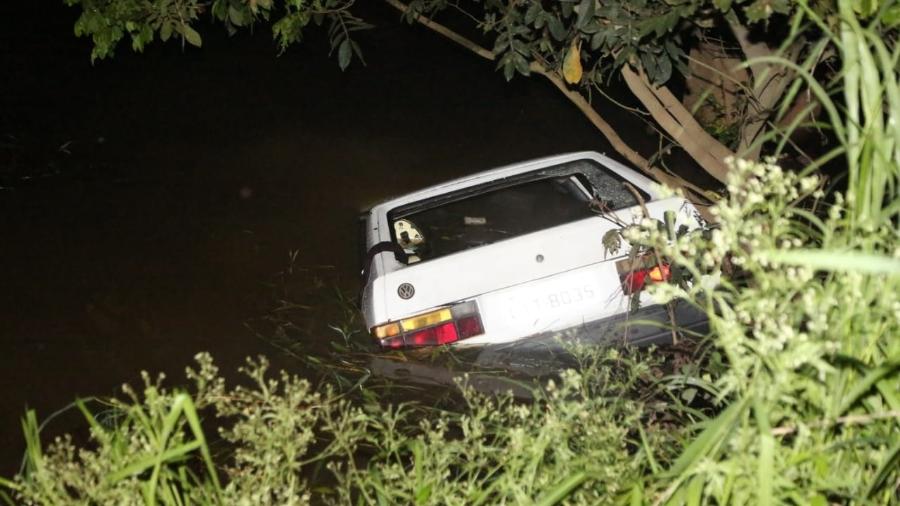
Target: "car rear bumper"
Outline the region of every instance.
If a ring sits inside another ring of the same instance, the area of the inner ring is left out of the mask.
[[[664,305],[654,305],[643,308],[632,314],[619,315],[565,330],[534,335],[513,342],[475,346],[453,346],[464,355],[462,362],[470,367],[459,368],[460,360],[453,360],[454,366],[451,370],[439,362],[423,357],[425,349],[404,354],[400,360],[397,355],[376,355],[370,362],[371,371],[377,376],[423,384],[452,386],[466,373],[470,384],[481,390],[507,391],[516,382],[497,376],[497,370],[506,371],[516,376],[536,377],[548,375],[573,365],[569,348],[574,343],[590,346],[609,346],[619,344],[642,346],[672,344],[673,333],[668,308]],[[681,300],[672,306],[676,329],[682,332],[704,335],[708,332],[708,320],[703,312]]]

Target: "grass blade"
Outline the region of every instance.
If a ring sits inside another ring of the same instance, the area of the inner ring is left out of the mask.
[[[884,460],[881,464],[876,472],[872,481],[869,486],[865,495],[870,499],[882,486],[886,482],[888,477],[893,473],[897,472],[898,466],[900,463],[900,442],[897,442],[888,452]]]
[[[141,473],[155,465],[158,458],[164,462],[173,460],[181,457],[195,450],[200,447],[200,442],[195,440],[166,450],[160,455],[151,455],[132,463],[109,475],[107,478],[110,483],[114,483],[128,477]]]
[[[767,411],[762,400],[757,397],[754,400],[753,412],[757,421],[757,427],[759,431],[759,450],[757,476],[757,484],[758,488],[757,497],[757,503],[761,506],[768,506],[774,504],[772,491],[773,473],[773,467],[775,447],[775,441],[772,435]]]
[[[588,479],[587,473],[583,471],[579,471],[561,482],[541,497],[535,504],[535,506],[551,506],[556,504],[568,496],[574,490]]]
[[[842,251],[806,249],[795,249],[791,250],[770,250],[760,251],[759,254],[774,262],[809,267],[817,270],[836,271],[852,271],[873,274],[888,274],[893,275],[900,274],[900,260],[880,255],[851,251],[840,252]]]
[[[900,369],[900,363],[888,363],[875,368],[868,373],[858,382],[854,386],[843,400],[837,412],[836,416],[841,416],[846,412],[877,383],[889,375]]]
[[[201,426],[200,419],[195,406],[191,398],[187,397],[184,403],[184,415],[195,439],[200,445],[200,451],[206,465],[206,467],[213,485],[214,491],[217,499],[221,501],[221,486],[211,454]]]
[[[682,475],[689,469],[707,455],[717,444],[733,427],[738,418],[742,415],[747,404],[746,398],[743,400],[734,402],[717,416],[714,420],[710,421],[702,433],[694,439],[691,443],[681,454],[669,470],[665,471],[664,476],[673,477]]]

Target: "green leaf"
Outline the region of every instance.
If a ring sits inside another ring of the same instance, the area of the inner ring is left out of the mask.
[[[877,11],[878,7],[878,0],[858,0],[853,2],[853,8],[855,12],[864,18],[868,18]]]
[[[824,496],[820,494],[816,494],[811,498],[809,502],[810,506],[828,506],[828,501]]]
[[[507,81],[511,81],[515,75],[516,70],[515,68],[515,64],[512,58],[507,54],[501,61],[500,67],[502,65],[504,77]]]
[[[582,0],[577,9],[578,15],[576,23],[576,29],[583,29],[590,20],[594,17],[595,7],[595,0]]]
[[[900,462],[900,442],[896,442],[890,449],[876,472],[874,477],[867,490],[866,497],[871,498],[882,486],[891,474],[896,471],[897,467]]]
[[[139,474],[156,465],[157,460],[164,462],[178,458],[191,452],[201,447],[201,441],[194,440],[166,450],[160,454],[156,454],[148,455],[133,462],[121,468],[115,472],[107,476],[107,481],[112,484],[130,476]]]
[[[900,369],[900,363],[887,363],[873,369],[866,374],[861,380],[856,383],[852,389],[846,396],[837,412],[837,416],[841,416],[847,411],[877,383],[888,376]]]
[[[229,6],[228,11],[229,20],[236,26],[243,26],[246,22],[245,14],[242,10],[238,9],[233,6]]]
[[[171,36],[173,31],[173,27],[172,23],[166,22],[162,24],[160,31],[160,37],[163,42],[167,41]]]
[[[686,494],[685,503],[688,506],[700,506],[702,503],[702,497],[704,485],[704,482],[701,476],[697,474],[689,483]]]
[[[20,486],[13,481],[7,479],[2,477],[0,477],[0,487],[4,487],[9,488],[15,490],[19,490]]]
[[[641,506],[645,503],[643,493],[644,484],[641,481],[632,486],[631,491],[629,494],[629,506]]]
[[[731,8],[732,0],[714,0],[714,5],[722,12],[726,12]]]
[[[694,439],[665,474],[667,476],[674,477],[680,475],[707,456],[728,432],[732,430],[734,424],[743,412],[747,404],[746,399],[734,402],[707,425],[701,434]]]
[[[514,61],[516,69],[519,73],[525,76],[530,76],[530,71],[529,64],[525,57],[520,54],[516,54],[514,57]]]
[[[881,17],[881,22],[889,28],[894,28],[900,25],[900,4],[895,4],[885,10]]]
[[[658,463],[654,455],[654,450],[649,441],[642,424],[637,425],[641,441],[643,451],[646,456],[651,469],[654,474],[659,472],[660,468]]]
[[[214,18],[224,22],[227,16],[227,10],[228,6],[224,0],[217,0],[212,4],[211,11]]]
[[[200,34],[190,26],[185,23],[182,27],[181,32],[185,40],[192,45],[196,47],[202,47],[202,40]]]
[[[360,46],[353,40],[349,38],[354,55],[358,58],[363,65],[366,65]]]
[[[656,82],[661,84],[667,82],[671,78],[672,72],[672,64],[670,59],[664,54],[657,57],[656,60],[658,67],[657,71]]]
[[[817,270],[858,272],[872,274],[888,274],[893,275],[900,274],[900,259],[896,259],[885,256],[860,252],[806,249],[795,249],[791,250],[772,250],[760,251],[759,254],[771,261],[784,264],[803,266]]]
[[[338,51],[338,63],[341,70],[346,70],[350,63],[352,55],[352,47],[349,39],[345,38],[340,44]]]
[[[756,0],[746,7],[744,11],[749,21],[753,23],[770,18],[774,14],[784,14],[788,12],[791,4],[786,0]]]
[[[560,19],[555,16],[550,16],[547,20],[547,26],[551,34],[556,41],[561,41],[565,39],[566,35],[566,30],[563,24]]]
[[[775,446],[775,440],[771,433],[768,410],[763,401],[757,395],[753,402],[753,411],[756,419],[759,432],[759,453],[757,465],[757,481],[759,485],[757,493],[757,505],[766,506],[773,504],[772,489]]]
[[[556,485],[543,495],[535,504],[537,506],[551,506],[558,503],[567,497],[570,493],[587,480],[588,476],[584,471],[579,471]]]
[[[427,504],[431,496],[432,490],[432,484],[427,484],[422,486],[416,491],[415,500],[415,504]]]
[[[600,30],[593,34],[591,39],[590,46],[592,50],[596,50],[602,46],[606,38],[606,30]]]
[[[526,11],[524,18],[524,22],[527,24],[533,24],[537,21],[539,17],[543,12],[540,2],[532,2]]]
[[[659,70],[657,59],[651,53],[643,52],[640,55],[641,65],[643,69],[654,84],[658,84],[660,82],[659,77]]]

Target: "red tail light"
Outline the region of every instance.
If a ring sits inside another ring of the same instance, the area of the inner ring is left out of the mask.
[[[396,336],[398,337],[382,340],[381,342],[382,346],[386,348],[397,349],[402,348],[404,345],[402,336]]]
[[[629,295],[643,290],[647,283],[657,283],[667,281],[671,279],[671,272],[668,264],[657,264],[652,257],[644,257],[634,261],[624,260],[616,263],[622,285],[623,293]]]
[[[474,301],[469,301],[460,304],[404,319],[400,321],[377,326],[371,330],[372,335],[378,340],[382,347],[393,349],[405,347],[433,346],[447,344],[485,333],[483,327],[477,307]]]
[[[459,338],[455,323],[451,321],[437,326],[414,332],[405,336],[404,339],[406,346],[430,346],[448,344],[457,341]]]
[[[479,315],[476,314],[462,318],[456,322],[460,339],[464,339],[470,337],[485,333],[484,332]]]

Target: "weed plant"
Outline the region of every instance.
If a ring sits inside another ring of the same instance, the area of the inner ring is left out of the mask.
[[[671,447],[669,439],[679,432],[659,422],[665,414],[650,415],[663,406],[647,395],[656,380],[649,361],[621,355],[613,349],[580,354],[585,366],[583,372],[565,371],[560,380],[534,392],[535,400],[524,404],[509,395],[484,395],[461,383],[465,409],[457,412],[443,411],[411,403],[391,405],[355,401],[328,386],[314,389],[309,381],[283,373],[277,378],[268,377],[266,360],[250,361],[245,369],[249,384],[228,388],[208,354],[197,355],[198,367],[186,371],[192,385],[189,390],[170,390],[145,374],[141,394],[125,386],[126,400],[112,400],[110,407],[121,414],[114,423],[105,427],[82,405],[95,444],[90,448],[75,448],[68,438],[58,438],[45,451],[41,446],[33,412],[24,421],[29,445],[24,472],[7,484],[17,502],[27,504],[302,504],[317,503],[440,504],[553,503],[564,497],[576,504],[613,503],[627,492],[627,488],[657,464],[649,451],[652,446]],[[217,426],[229,449],[215,465],[201,426]]]
[[[706,390],[714,394],[721,412],[716,418],[696,425],[692,441],[666,471],[657,475],[644,494],[655,503],[781,504],[892,503],[900,502],[900,274],[900,198],[900,90],[896,76],[900,51],[896,44],[896,27],[886,14],[897,5],[887,1],[865,21],[856,16],[858,5],[848,0],[837,1],[838,16],[824,19],[803,1],[792,25],[794,37],[804,23],[813,23],[823,34],[801,66],[774,57],[798,76],[784,101],[786,107],[804,87],[824,110],[829,123],[815,125],[831,130],[838,143],[829,153],[799,174],[785,172],[773,163],[732,162],[727,198],[712,209],[719,219],[718,229],[673,239],[650,221],[625,233],[636,244],[653,247],[681,269],[691,283],[655,286],[656,295],[664,300],[677,296],[701,306],[709,316],[713,347],[724,356],[728,367],[707,373]],[[847,192],[826,195],[814,170],[835,157],[844,157],[847,169]],[[842,68],[831,90],[818,83],[813,74],[816,64],[829,47],[839,54]],[[799,122],[786,131],[769,135],[783,145]]]

